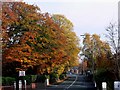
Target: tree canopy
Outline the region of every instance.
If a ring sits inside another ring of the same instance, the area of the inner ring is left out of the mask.
[[[14,67],[14,71],[21,70],[26,70],[26,71],[30,68],[34,69],[37,74],[49,74],[55,72],[59,74],[63,73],[66,69],[77,64],[75,63],[78,63],[78,54],[80,50],[79,47],[79,41],[76,35],[73,30],[73,26],[72,22],[62,15],[52,15],[48,13],[41,13],[41,10],[37,6],[31,5],[21,2],[10,2],[6,3],[3,3],[2,24],[2,31],[3,35],[2,39],[3,45],[2,44],[3,50],[2,54],[3,58],[3,70],[7,70],[3,73],[3,75],[8,73],[6,72],[12,72],[11,68],[7,67],[11,65]]]
[[[109,45],[107,42],[101,40],[100,38],[101,37],[96,34],[91,35],[87,33],[86,32],[85,37],[83,41],[83,46],[82,50],[83,54],[87,59],[89,63],[89,67],[92,68],[93,72],[95,68],[99,68],[104,66],[101,65],[103,64],[99,62],[105,62],[103,63],[108,62],[109,62],[112,55],[110,46]],[[105,63],[104,65],[106,66]]]

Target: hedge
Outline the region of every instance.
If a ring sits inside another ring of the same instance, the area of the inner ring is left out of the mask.
[[[13,85],[15,83],[13,82],[17,80],[17,78],[11,77],[2,77],[2,85],[5,86]],[[23,79],[26,80],[27,84],[31,84],[31,83],[36,81],[37,75],[27,75],[23,77],[19,77],[19,79]]]
[[[109,70],[102,68],[100,70],[99,68],[94,76],[97,86],[100,90],[102,89],[102,82],[107,82],[107,90],[113,90],[114,83],[115,77],[113,72]]]
[[[2,77],[2,85],[4,86],[5,85],[9,85],[7,86],[12,85],[13,85],[15,80],[15,78],[11,77]]]

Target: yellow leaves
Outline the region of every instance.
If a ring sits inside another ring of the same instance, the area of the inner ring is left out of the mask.
[[[34,58],[35,57],[37,59],[38,59],[40,55],[38,54],[40,53],[35,52],[32,54]]]
[[[109,64],[108,55],[110,56],[111,52],[109,44],[108,44],[104,41],[103,41],[99,38],[101,37],[95,34],[92,35],[88,34],[89,35],[85,35],[84,41],[83,45],[84,43],[83,49],[83,53],[86,57],[87,58],[89,59],[89,63],[90,63],[94,62],[97,67],[104,67],[102,66],[106,67],[108,66],[104,64],[107,64],[107,61]]]
[[[57,65],[54,63],[52,63],[51,67],[55,67]]]
[[[28,62],[28,59],[24,57],[23,60],[20,61],[27,63],[25,62]]]
[[[61,30],[60,29],[61,33],[60,31],[61,35],[62,36],[57,38],[59,38],[58,43],[63,47],[61,47],[58,49],[56,50],[58,51],[53,53],[58,56],[55,57],[59,60],[59,63],[64,63],[64,65],[66,65],[65,63],[68,61],[72,63],[69,63],[69,66],[73,66],[73,64],[78,63],[77,60],[78,62],[77,56],[78,58],[78,54],[80,50],[79,49],[79,41],[76,35],[73,31],[73,25],[71,21],[67,19],[64,15],[54,14],[53,14],[52,18],[57,25],[59,26]],[[64,50],[63,48],[64,46]]]
[[[109,60],[110,56],[109,59],[105,53],[103,53],[100,58],[99,56],[97,59],[97,65],[96,63],[98,69],[99,68],[106,68],[104,69],[110,68],[108,69],[112,68],[113,64],[114,64],[113,61]]]
[[[57,71],[59,76],[60,75],[64,72],[64,70],[65,68],[63,64],[61,65],[60,65]]]
[[[4,60],[10,59],[14,61],[16,61],[22,64],[21,67],[27,69],[32,66],[37,66],[37,68],[38,72],[42,73],[46,73],[46,72],[50,73],[52,69],[53,70],[60,65],[63,65],[58,69],[59,74],[62,73],[67,65],[72,66],[72,64],[76,62],[77,58],[76,59],[78,52],[79,54],[78,45],[78,39],[76,35],[73,31],[73,26],[72,22],[62,15],[55,15],[52,17],[56,18],[54,21],[50,14],[47,13],[43,14],[36,11],[40,9],[39,8],[34,6],[23,3],[13,3],[13,7],[7,12],[11,17],[10,22],[5,19],[9,19],[5,16],[5,11],[3,14],[5,26],[9,27],[8,26],[8,22],[9,23],[13,30],[9,29],[11,28],[7,29],[11,32],[7,33],[5,30],[5,32],[4,39],[7,35],[10,37],[7,37],[8,41],[9,44],[9,38],[15,37],[12,39],[18,39],[18,43],[15,43],[15,44],[11,41],[13,44],[8,48],[9,50],[4,52],[9,52],[9,54],[5,55],[9,58],[3,57],[6,59]],[[17,20],[14,22],[13,23],[11,19],[15,19],[14,18]],[[14,34],[10,36],[9,33],[10,33]],[[5,9],[6,11],[8,7],[6,7]],[[69,63],[67,62],[71,62],[71,64]],[[9,11],[10,13],[10,14],[8,13]]]
[[[51,73],[51,67],[47,67],[47,72],[50,73]]]

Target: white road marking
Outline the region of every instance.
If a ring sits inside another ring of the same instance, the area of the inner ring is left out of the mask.
[[[76,81],[78,77],[76,76],[75,82],[74,80],[73,83],[71,85],[64,89],[65,90],[69,89],[72,85],[73,87],[73,85]]]

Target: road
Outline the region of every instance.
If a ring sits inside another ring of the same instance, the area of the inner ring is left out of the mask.
[[[92,80],[89,80],[91,79],[84,75],[76,75],[72,74],[68,76],[70,77],[69,78],[60,84],[56,85],[52,85],[45,87],[47,88],[39,86],[38,87],[33,89],[29,88],[23,90],[97,90],[95,87],[95,86]],[[14,90],[13,87],[7,87],[5,88],[1,90]],[[22,90],[21,88],[20,90]]]
[[[58,85],[51,85],[49,86],[45,89],[43,90],[97,90],[95,87],[94,83],[90,80],[89,81],[89,77],[88,79],[85,75],[70,75],[69,78],[60,84]]]

